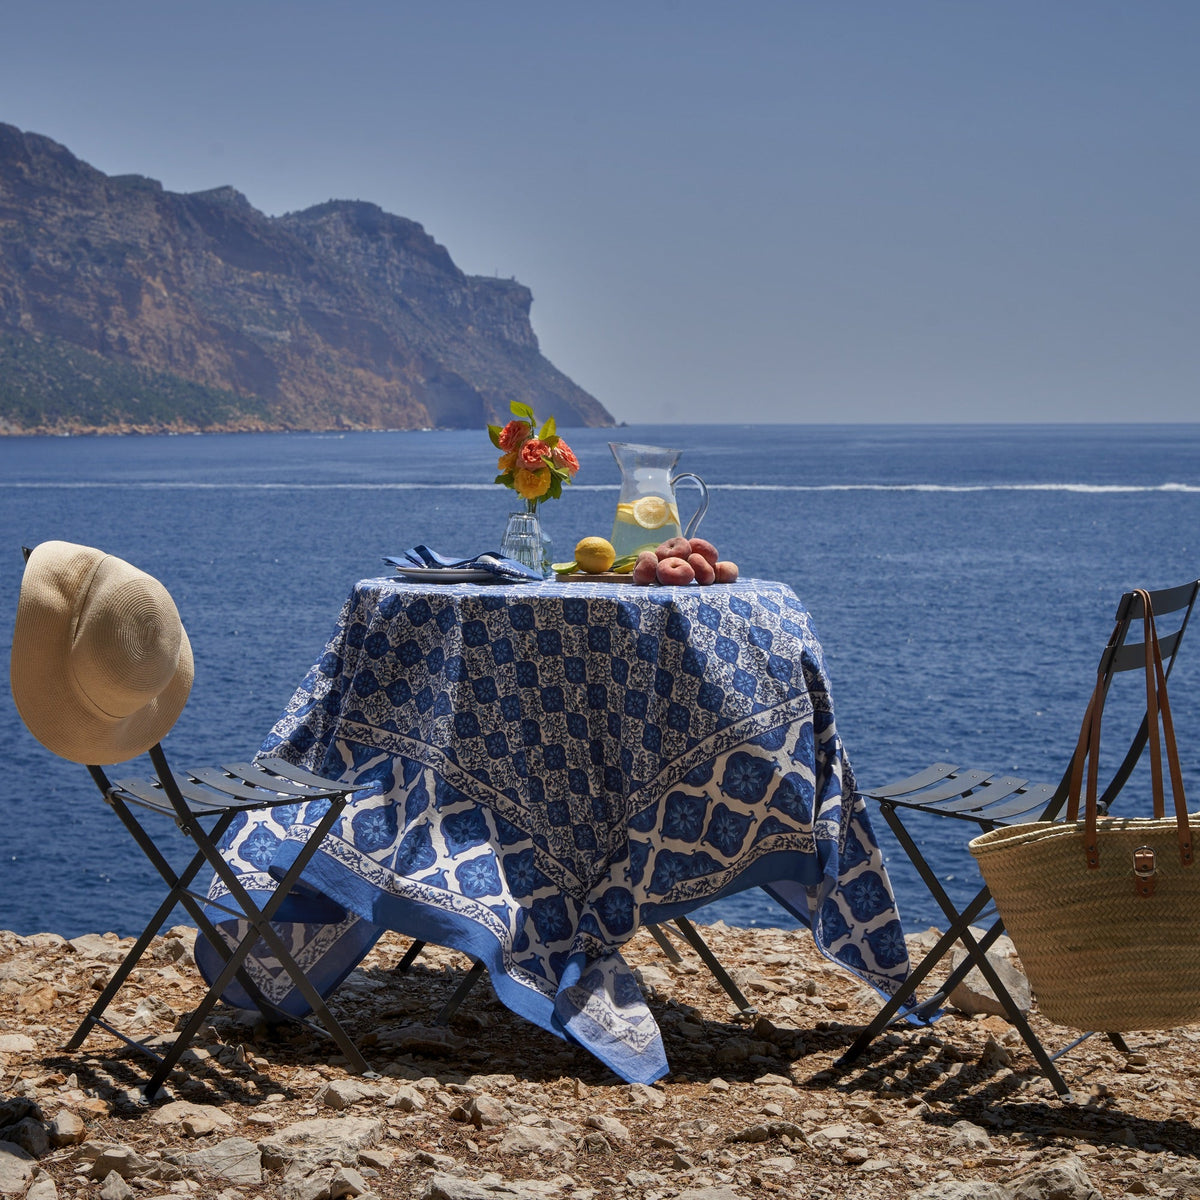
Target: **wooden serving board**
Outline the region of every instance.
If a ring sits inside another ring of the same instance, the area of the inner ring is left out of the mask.
[[[604,582],[633,583],[632,573],[619,573],[608,571],[609,572],[595,573],[575,572],[568,574],[554,575],[555,580],[561,582]]]

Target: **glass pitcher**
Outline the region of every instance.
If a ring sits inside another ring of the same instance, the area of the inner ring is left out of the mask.
[[[708,489],[703,480],[692,472],[672,473],[682,451],[659,447],[620,443],[608,443],[621,472],[621,486],[611,540],[618,558],[655,547],[670,537],[694,535],[708,505]],[[687,479],[692,480],[700,490],[699,505],[686,526],[686,532],[682,529],[675,494],[675,483]]]

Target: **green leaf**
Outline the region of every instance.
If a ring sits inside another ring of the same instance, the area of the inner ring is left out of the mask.
[[[529,422],[532,429],[535,423],[535,419],[533,411],[531,407],[523,403],[514,400],[510,405],[510,411],[517,417],[525,420]]]
[[[548,448],[552,450],[557,445],[560,440],[558,436],[553,434],[548,437],[542,436],[541,439]]]
[[[539,437],[544,441],[556,435],[556,425],[554,416],[550,416],[541,427]]]
[[[496,476],[494,482],[508,487],[512,487],[514,482],[513,473],[510,471]]]
[[[496,448],[500,449],[500,434],[503,427],[496,425],[488,424],[487,429],[491,441]]]

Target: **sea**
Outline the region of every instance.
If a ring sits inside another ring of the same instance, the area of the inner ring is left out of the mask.
[[[575,484],[541,510],[555,559],[568,559],[579,538],[612,530],[619,476],[607,443],[617,440],[679,449],[679,467],[706,479],[712,498],[699,531],[747,576],[784,581],[809,609],[826,654],[838,726],[861,786],[880,785],[939,759],[1057,782],[1071,751],[1119,595],[1133,586],[1161,587],[1200,577],[1200,425],[791,425],[641,425],[564,431],[582,463]],[[176,600],[194,648],[197,683],[167,745],[179,763],[227,762],[253,754],[320,650],[355,579],[387,573],[380,559],[419,543],[463,557],[497,547],[514,494],[494,484],[494,451],[483,430],[222,435],[0,438],[0,619],[5,680],[25,546],[57,538],[101,547],[162,579]],[[6,683],[0,690],[0,925],[22,934],[137,933],[162,896],[162,884],[96,791],[85,769],[56,759],[24,730]],[[1186,787],[1200,797],[1200,628],[1185,643],[1170,684]],[[934,820],[917,826],[916,834],[956,902],[975,894],[979,878],[964,845],[974,826]],[[874,822],[907,932],[944,924],[944,918],[879,817]],[[795,926],[765,894],[755,889],[706,908],[697,917],[742,926]],[[1105,722],[1106,756],[1125,746],[1144,693],[1115,687]],[[1140,775],[1128,788],[1122,811],[1149,812],[1148,786]],[[681,483],[678,502],[686,520],[697,493]]]

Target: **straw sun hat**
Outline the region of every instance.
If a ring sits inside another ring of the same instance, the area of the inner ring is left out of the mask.
[[[174,602],[160,582],[122,560],[92,548],[59,541],[41,543],[29,556],[20,590],[11,657],[11,688],[19,713],[32,734],[56,755],[83,764],[106,765],[136,757],[164,737],[182,712],[193,682],[193,654]]]

